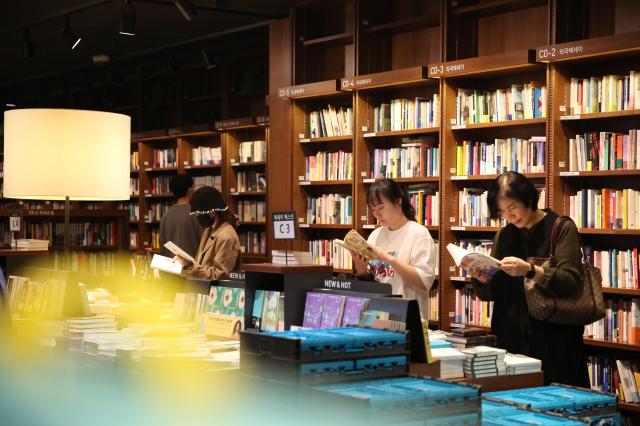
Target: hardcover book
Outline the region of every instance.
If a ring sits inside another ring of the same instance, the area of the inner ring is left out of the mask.
[[[304,313],[303,322],[303,327],[306,327],[315,329],[320,328],[322,316],[324,299],[325,295],[321,293],[309,292],[307,294]]]
[[[321,320],[320,324],[320,328],[332,328],[341,326],[341,322],[345,304],[346,296],[331,294],[326,294],[324,298]]]

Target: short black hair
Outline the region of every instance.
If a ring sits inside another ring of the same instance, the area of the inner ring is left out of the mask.
[[[401,207],[404,215],[408,220],[415,221],[416,212],[410,201],[408,194],[404,187],[393,180],[388,178],[378,179],[373,183],[369,187],[366,200],[368,205],[380,204],[382,202],[381,197],[382,196],[394,203],[401,199]]]
[[[523,175],[517,172],[510,171],[501,174],[492,183],[488,191],[487,202],[491,218],[496,219],[500,217],[498,205],[497,204],[499,196],[501,196],[521,202],[527,208],[536,212],[539,198],[539,194],[532,182]]]
[[[171,191],[176,198],[182,198],[186,196],[190,188],[194,186],[194,181],[191,175],[183,174],[177,174],[170,179],[169,187]]]

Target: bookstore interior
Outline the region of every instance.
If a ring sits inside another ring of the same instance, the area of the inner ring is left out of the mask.
[[[0,19],[0,134],[0,425],[68,425],[335,424],[344,425],[640,425],[640,3],[636,0],[71,0],[61,1],[25,0],[4,6]]]

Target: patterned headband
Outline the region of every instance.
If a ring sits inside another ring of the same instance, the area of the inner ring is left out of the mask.
[[[214,208],[207,211],[194,211],[189,213],[190,215],[195,216],[204,215],[209,214],[213,212],[223,212],[228,210],[228,206],[227,206],[223,208]]]

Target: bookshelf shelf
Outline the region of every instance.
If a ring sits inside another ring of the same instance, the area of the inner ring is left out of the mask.
[[[231,163],[231,167],[237,168],[244,167],[264,167],[267,163],[263,161],[258,161],[256,162],[246,162],[242,163],[238,162],[233,162]]]
[[[409,18],[380,24],[369,27],[369,32],[374,33],[389,32],[393,34],[397,34],[409,32],[427,28],[436,27],[440,26],[440,21],[439,17],[435,17],[419,16],[420,17]]]
[[[251,191],[247,191],[245,192],[231,192],[230,195],[235,197],[236,196],[262,196],[260,197],[266,196],[266,192],[262,191],[257,191],[249,192]]]
[[[609,294],[624,295],[640,297],[640,289],[617,288],[606,287],[603,287],[602,290],[604,294]]]
[[[492,174],[490,175],[483,175],[461,176],[451,176],[451,181],[493,181],[500,175],[496,174]],[[524,174],[527,178],[535,180],[545,179],[546,175],[545,173],[526,173]]]
[[[139,174],[139,170],[130,170],[130,174],[132,175],[136,175]]]
[[[433,127],[429,128],[423,128],[407,130],[391,131],[376,132],[364,133],[363,136],[366,140],[374,140],[384,138],[411,136],[425,135],[432,134],[438,134],[440,130],[440,127]]]
[[[409,184],[430,183],[438,183],[440,179],[439,176],[429,176],[427,177],[422,177],[400,178],[394,178],[394,182],[395,181],[399,183]],[[370,184],[375,182],[376,178],[366,178],[362,180],[364,184]]]
[[[543,0],[491,0],[493,1],[482,2],[478,4],[453,8],[450,12],[454,15],[472,14],[483,17],[495,14],[501,14],[506,12],[519,10],[538,6],[545,5],[547,2]]]
[[[333,272],[336,273],[351,273],[353,272],[352,269],[342,268],[333,268]]]
[[[613,349],[625,350],[630,351],[640,352],[640,345],[636,344],[621,343],[617,342],[588,338],[584,338],[584,344],[590,346],[603,347]]]
[[[351,180],[329,180],[327,181],[300,181],[299,184],[300,187],[309,186],[315,187],[322,186],[343,186],[352,185],[353,181]]]
[[[640,404],[638,403],[619,402],[619,408],[624,411],[631,411],[640,413]]]
[[[155,194],[151,193],[147,193],[143,195],[146,198],[174,198],[173,194],[169,193]]]
[[[0,209],[0,217],[8,217],[13,213],[20,213],[21,216],[27,218],[41,218],[45,219],[50,218],[64,218],[64,210],[54,209]],[[114,209],[70,209],[70,218],[98,218],[121,217],[128,216],[129,212],[124,210]]]
[[[353,135],[345,135],[343,136],[324,137],[312,138],[300,138],[299,140],[300,144],[325,143],[338,142],[352,142],[353,138]]]
[[[186,170],[217,170],[221,169],[222,166],[219,164],[213,164],[209,165],[185,165],[184,168]]]
[[[520,49],[498,54],[481,56],[466,59],[430,64],[428,77],[432,78],[463,79],[470,79],[480,76],[484,78],[488,77],[509,75],[515,73],[544,72],[545,68],[542,64],[536,63],[536,51],[531,49]]]
[[[44,255],[50,252],[47,250],[18,250],[14,249],[4,248],[0,250],[0,257],[26,257]]]
[[[621,34],[585,39],[536,48],[536,56],[539,62],[547,62],[552,63],[570,61],[575,63],[579,63],[583,60],[593,61],[594,60],[604,60],[612,57],[617,58],[623,57],[640,51],[640,32],[626,32]]]
[[[614,170],[592,171],[573,171],[561,172],[559,173],[560,177],[569,179],[572,178],[589,178],[593,177],[595,178],[608,177],[631,176],[636,176],[640,177],[640,169],[632,169],[630,170],[626,169],[624,170]]]
[[[640,229],[635,229],[631,230],[627,229],[606,229],[584,228],[579,229],[580,234],[587,235],[605,235],[628,236],[633,236],[640,235]]]
[[[334,34],[322,37],[306,40],[303,41],[302,44],[307,47],[314,46],[328,46],[335,45],[352,44],[354,35],[353,32],[343,32],[345,33]]]
[[[468,277],[453,276],[449,278],[452,282],[461,283],[471,283],[471,279]]]
[[[561,122],[564,124],[570,124],[576,122],[582,122],[592,120],[606,120],[620,118],[636,118],[640,117],[640,109],[635,109],[633,110],[616,111],[608,112],[586,113],[582,114],[566,115],[562,115],[559,117]]]
[[[490,227],[468,226],[451,226],[451,231],[464,232],[481,232],[494,233],[496,232],[501,228],[497,227]]]
[[[175,172],[179,169],[176,167],[166,167],[158,168],[146,167],[144,170],[149,173],[154,173],[171,172]]]
[[[257,221],[242,221],[244,222],[239,222],[239,226],[265,226],[267,222]]]
[[[300,225],[299,223],[299,228],[304,229],[318,229],[335,230],[349,230],[353,228],[353,225],[349,224],[305,224],[301,223]]]
[[[431,232],[439,232],[439,226],[437,225],[422,225],[424,226]],[[373,224],[363,224],[362,227],[367,230],[371,230],[375,229],[379,227],[379,225]]]
[[[117,250],[119,247],[115,245],[111,245],[87,246],[79,246],[73,245],[69,247],[71,251],[106,251]],[[50,247],[50,251],[64,251],[64,246],[51,245]]]
[[[546,124],[546,117],[538,118],[518,120],[511,120],[495,122],[474,124],[458,125],[452,125],[451,129],[455,132],[461,132],[474,130],[503,128],[537,126],[542,126]]]

